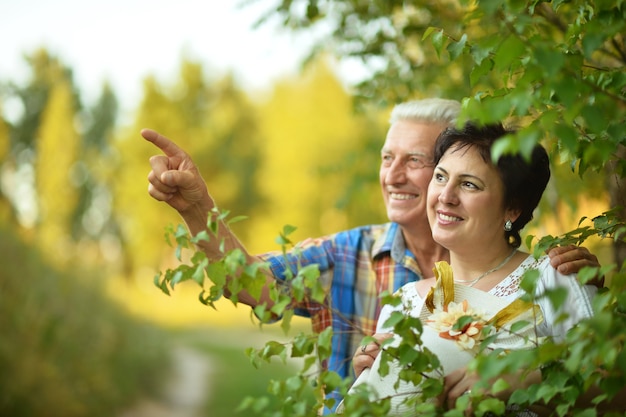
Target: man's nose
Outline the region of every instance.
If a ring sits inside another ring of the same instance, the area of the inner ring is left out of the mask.
[[[406,181],[406,173],[405,166],[402,161],[396,160],[387,168],[385,179],[388,184],[402,183]]]

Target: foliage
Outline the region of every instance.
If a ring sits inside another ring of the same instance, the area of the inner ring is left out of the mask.
[[[626,8],[623,1],[555,1],[551,2],[497,0],[481,1],[453,0],[441,2],[406,1],[361,1],[280,0],[260,21],[278,15],[284,26],[294,30],[305,30],[317,25],[326,27],[330,39],[321,38],[318,51],[325,50],[324,45],[333,45],[338,57],[358,57],[372,69],[371,76],[356,87],[361,97],[378,102],[399,102],[415,96],[441,95],[465,99],[466,116],[486,122],[503,120],[510,116],[527,120],[516,141],[510,141],[502,148],[528,150],[532,144],[545,137],[556,139],[559,151],[583,174],[587,169],[599,169],[616,157],[615,149],[626,141],[622,129],[626,112],[626,48],[623,37],[626,30]],[[625,162],[620,159],[618,172],[625,173]]]
[[[576,1],[452,0],[436,2],[419,1],[307,0],[263,0],[268,4],[267,13],[259,18],[258,24],[265,24],[276,19],[288,30],[316,32],[319,45],[311,51],[313,56],[332,50],[342,61],[359,60],[371,73],[355,86],[357,102],[387,105],[418,97],[441,96],[463,100],[463,117],[487,122],[508,121],[519,128],[518,133],[502,140],[494,151],[494,155],[517,150],[528,152],[536,142],[542,141],[550,150],[554,165],[561,163],[581,176],[594,171],[601,174],[608,189],[611,207],[622,207],[619,217],[625,219],[626,138],[623,127],[626,122],[626,6],[623,1]],[[581,193],[558,180],[559,194],[569,204],[579,203],[574,196]],[[617,242],[613,245],[618,265],[626,261],[626,246]],[[553,197],[551,211],[559,211]]]
[[[621,271],[612,275],[611,283],[594,299],[595,317],[583,322],[561,343],[548,341],[529,349],[509,352],[505,355],[499,350],[481,355],[471,364],[481,375],[482,381],[477,387],[479,392],[493,386],[496,391],[508,389],[508,383],[501,377],[507,374],[524,376],[532,369],[542,369],[544,381],[512,393],[509,403],[490,397],[473,396],[458,402],[456,409],[447,411],[436,407],[429,399],[439,394],[442,388],[441,379],[432,376],[440,369],[439,357],[424,347],[421,339],[422,325],[418,319],[395,313],[387,322],[403,340],[398,347],[390,347],[385,350],[381,366],[382,373],[389,371],[389,360],[398,361],[404,366],[398,380],[422,385],[421,394],[408,400],[415,411],[424,416],[455,416],[472,401],[476,410],[507,416],[507,406],[515,405],[524,408],[536,404],[548,404],[558,416],[589,412],[593,406],[576,403],[580,396],[591,390],[595,403],[610,399],[626,384],[626,363],[622,360],[626,331],[623,290],[626,286],[626,275]],[[352,381],[349,377],[343,380],[335,373],[316,367],[329,357],[332,329],[328,328],[319,334],[300,333],[287,343],[271,341],[259,349],[248,348],[247,352],[254,366],[272,362],[273,357],[284,362],[287,357],[303,359],[302,367],[296,375],[269,384],[269,397],[248,398],[242,402],[241,408],[265,416],[315,416],[320,407],[334,405],[323,396],[338,387],[345,396]],[[222,260],[210,264],[202,252],[194,250],[192,244],[216,238],[220,221],[227,221],[228,213],[215,210],[205,232],[192,238],[183,226],[171,228],[168,235],[174,239],[178,258],[182,263],[184,251],[191,250],[190,261],[155,277],[155,283],[166,295],[181,282],[194,280],[200,287],[199,301],[209,306],[226,292],[236,305],[238,291],[247,290],[258,299],[261,288],[265,283],[264,264],[246,264],[241,252],[237,250],[225,254]],[[282,282],[275,282],[271,292],[275,305],[268,311],[262,305],[253,311],[262,323],[272,322],[276,317],[283,317],[282,328],[288,332],[292,312],[289,307],[292,300],[324,303],[325,293],[318,282],[319,270],[307,267],[298,270]],[[541,253],[554,244],[580,243],[589,236],[598,235],[606,239],[626,240],[626,224],[615,217],[615,213],[610,211],[593,219],[593,224],[558,237],[544,237],[536,246],[536,252]],[[346,397],[344,416],[386,415],[389,409],[390,397],[372,403],[368,389],[363,386]],[[292,243],[288,237],[295,229],[286,225],[277,239],[285,254]],[[526,293],[533,294],[537,274],[530,273],[521,283]],[[548,290],[545,294],[557,308],[564,302],[563,293]],[[590,281],[599,271],[583,269],[579,277],[584,282]],[[396,295],[383,295],[382,304],[398,302]],[[270,398],[289,398],[278,406]],[[599,273],[609,273],[612,266],[604,269]],[[483,347],[489,343],[489,337],[482,342]],[[460,317],[459,322],[467,321],[467,317]],[[370,339],[363,334],[365,344]]]
[[[7,416],[94,417],[115,415],[135,399],[158,388],[156,384],[168,369],[168,346],[162,333],[153,325],[129,316],[103,294],[101,274],[92,270],[75,270],[71,273],[62,272],[50,264],[40,252],[27,246],[15,232],[3,227],[0,231],[0,318],[0,415]]]

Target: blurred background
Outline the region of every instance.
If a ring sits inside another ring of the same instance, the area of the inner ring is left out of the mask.
[[[280,249],[274,241],[285,224],[295,225],[294,241],[321,235],[359,225],[386,221],[377,183],[379,148],[385,136],[389,106],[354,109],[350,86],[368,74],[354,62],[338,62],[328,56],[306,60],[316,32],[293,34],[271,19],[255,29],[253,24],[268,8],[262,0],[240,8],[229,2],[180,0],[176,2],[125,0],[94,4],[70,0],[0,2],[0,225],[0,416],[231,416],[244,396],[264,394],[269,378],[289,374],[294,368],[277,364],[257,370],[245,359],[244,348],[262,346],[265,340],[286,337],[277,326],[258,327],[246,309],[221,300],[216,310],[201,305],[196,284],[184,283],[168,298],[153,283],[154,274],[178,264],[164,230],[181,222],[175,212],[147,195],[148,158],[159,152],[138,135],[141,128],[150,127],[173,139],[193,156],[220,207],[249,218],[232,226],[251,252]],[[583,180],[564,167],[553,166],[554,177],[530,234],[557,234],[575,228],[581,213],[598,215],[609,206],[603,178],[592,173]],[[591,239],[586,245],[603,260],[609,257],[610,249]],[[293,331],[309,331],[308,322],[296,320]]]

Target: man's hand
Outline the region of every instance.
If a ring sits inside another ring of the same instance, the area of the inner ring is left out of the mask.
[[[141,136],[159,148],[165,154],[151,157],[150,164],[152,169],[148,176],[149,185],[148,192],[154,199],[165,202],[178,211],[183,218],[190,232],[194,236],[203,231],[207,231],[207,222],[210,211],[216,206],[208,191],[206,184],[189,155],[169,139],[150,129],[142,129]],[[220,220],[221,225],[215,238],[202,241],[196,244],[207,256],[209,260],[218,260],[223,258],[224,254],[236,249],[240,249],[246,257],[246,264],[262,262],[260,258],[250,255],[224,221]],[[244,288],[238,293],[239,301],[253,307],[265,303],[268,309],[272,307],[274,302],[271,298],[269,290],[275,279],[269,270],[266,273],[266,285],[263,289],[260,299],[253,297]]]
[[[148,175],[149,186],[148,191],[151,196],[159,201],[164,201],[179,212],[184,212],[194,205],[198,205],[208,212],[212,208],[213,202],[209,194],[205,183],[191,157],[173,142],[155,131],[148,129],[143,129],[140,134],[147,140],[163,151],[164,155],[157,155],[150,158],[151,171]]]
[[[548,251],[548,255],[550,258],[550,264],[562,274],[574,274],[579,272],[584,267],[601,267],[596,256],[589,252],[588,248],[572,245],[568,245],[566,246],[558,246],[553,248]],[[598,287],[602,287],[604,282],[604,277],[598,277],[586,283]]]

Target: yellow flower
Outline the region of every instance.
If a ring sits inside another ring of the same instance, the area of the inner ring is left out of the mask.
[[[462,348],[468,350],[474,350],[483,338],[482,331],[487,321],[484,311],[471,308],[466,300],[460,303],[451,302],[442,309],[436,307],[426,324],[438,332],[440,337],[454,341]],[[467,319],[463,320],[463,327],[455,326],[459,320],[464,317],[471,318],[471,322]]]

